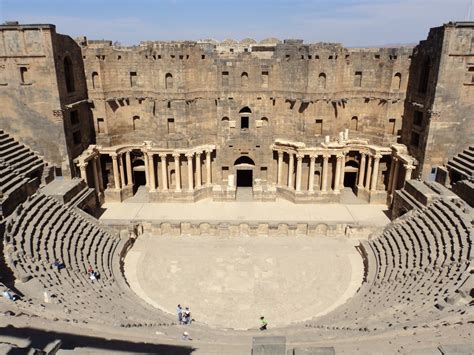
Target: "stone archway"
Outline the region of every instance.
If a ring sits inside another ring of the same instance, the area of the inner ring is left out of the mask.
[[[249,188],[253,187],[253,170],[255,166],[254,161],[250,157],[246,156],[240,156],[234,163],[234,167],[236,175],[236,185],[239,189],[239,187],[245,187]]]
[[[344,172],[344,187],[351,187],[349,188],[355,189],[357,184],[357,179],[359,168],[359,164],[354,160],[349,160],[345,163]]]
[[[140,157],[133,157],[132,160],[133,183],[133,193],[135,194],[139,188],[141,186],[145,186],[146,184],[145,164],[142,158]]]

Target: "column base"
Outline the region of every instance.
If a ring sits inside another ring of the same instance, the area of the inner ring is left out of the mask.
[[[125,186],[124,188],[120,189],[111,188],[107,188],[104,192],[104,198],[105,202],[121,202],[128,198],[133,196],[133,190],[132,186]]]

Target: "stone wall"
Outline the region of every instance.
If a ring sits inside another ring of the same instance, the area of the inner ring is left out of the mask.
[[[0,125],[18,140],[26,142],[35,150],[44,156],[46,160],[55,165],[57,174],[71,176],[72,159],[82,152],[82,146],[87,146],[93,138],[90,129],[88,131],[82,127],[89,108],[83,107],[79,114],[77,127],[84,132],[81,144],[72,145],[72,133],[69,128],[66,105],[82,100],[87,101],[87,88],[80,78],[84,76],[79,47],[70,37],[57,34],[53,25],[20,25],[13,23],[0,26],[0,100],[2,107],[0,114]],[[64,74],[64,59],[67,56],[71,58],[76,89],[73,93],[66,93]]]
[[[402,142],[409,147],[409,152],[419,160],[419,166],[416,175],[426,179],[432,172],[433,168],[446,164],[448,159],[460,152],[470,144],[474,135],[474,122],[471,117],[474,109],[474,61],[472,57],[474,53],[474,22],[458,22],[431,29],[427,40],[423,41],[415,48],[411,65],[403,123]]]

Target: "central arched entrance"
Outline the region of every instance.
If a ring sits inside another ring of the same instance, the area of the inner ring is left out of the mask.
[[[146,184],[145,164],[142,158],[137,156],[133,156],[132,161],[133,183],[133,194],[135,194],[139,188],[141,186],[145,186]]]
[[[253,187],[253,171],[255,164],[253,160],[247,156],[242,156],[234,162],[234,166],[236,174],[236,184],[237,188],[241,187],[245,187],[249,188]]]
[[[344,187],[349,187],[353,189],[354,190],[357,184],[357,179],[359,167],[359,165],[356,161],[352,160],[350,160],[346,162],[344,169],[345,169],[344,174]]]

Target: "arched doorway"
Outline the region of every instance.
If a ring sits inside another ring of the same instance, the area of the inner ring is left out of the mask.
[[[145,186],[146,184],[145,165],[143,159],[140,157],[133,157],[132,165],[133,177],[133,193],[135,194],[140,186]]]
[[[345,163],[344,178],[344,187],[349,187],[354,189],[356,187],[357,183],[357,177],[359,168],[359,164],[354,160],[350,160]]]
[[[245,106],[239,111],[240,121],[240,127],[242,131],[248,131],[250,127],[250,116],[252,112],[249,107]]]
[[[234,166],[236,174],[236,187],[253,187],[253,168],[256,166],[253,160],[247,156],[242,156],[234,162]]]

